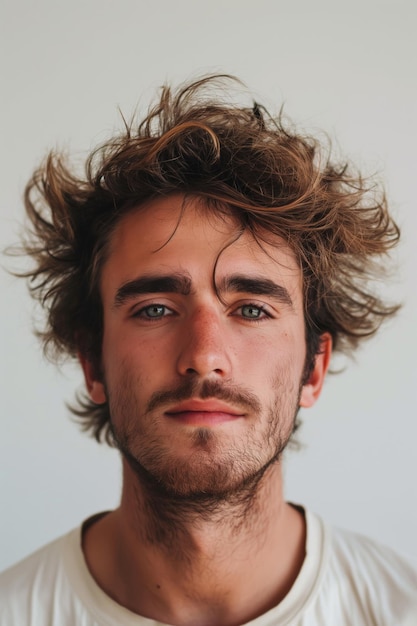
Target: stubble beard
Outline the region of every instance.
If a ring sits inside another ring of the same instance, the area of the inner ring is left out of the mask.
[[[116,388],[108,391],[112,433],[117,446],[136,478],[141,492],[146,494],[148,500],[176,511],[210,515],[225,505],[238,505],[246,509],[253,505],[261,481],[268,469],[278,462],[292,434],[299,403],[301,383],[297,385],[281,373],[271,382],[276,390],[274,402],[267,409],[263,408],[259,400],[253,393],[234,385],[205,380],[201,382],[190,379],[174,390],[166,390],[153,394],[144,411],[140,410],[137,391],[141,387],[125,372]],[[170,441],[166,441],[158,435],[156,415],[161,414],[168,403],[179,402],[193,397],[214,398],[233,403],[252,415],[244,434],[225,445],[221,434],[214,429],[201,427],[190,429],[187,454],[179,456]]]

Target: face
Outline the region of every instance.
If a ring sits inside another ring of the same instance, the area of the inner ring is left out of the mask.
[[[261,247],[249,232],[241,232],[231,216],[214,214],[199,200],[178,195],[155,200],[123,217],[111,237],[108,254],[101,276],[104,329],[102,349],[102,380],[97,380],[89,363],[82,361],[91,398],[98,404],[108,400],[115,438],[132,467],[140,468],[170,492],[183,496],[232,492],[262,474],[265,468],[278,459],[290,436],[299,406],[310,406],[318,396],[326,369],[329,350],[326,341],[309,380],[302,384],[306,352],[301,273],[291,249],[278,237]]]

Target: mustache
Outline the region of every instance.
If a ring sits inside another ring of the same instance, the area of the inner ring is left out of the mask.
[[[222,383],[216,380],[205,380],[201,382],[197,380],[190,379],[183,382],[176,389],[162,390],[158,391],[153,394],[150,399],[147,406],[147,412],[150,412],[167,404],[180,402],[192,399],[192,398],[209,399],[215,398],[243,409],[260,413],[262,408],[261,404],[256,395],[251,392],[236,385]]]

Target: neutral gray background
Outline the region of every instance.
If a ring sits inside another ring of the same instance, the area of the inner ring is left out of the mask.
[[[329,379],[318,406],[304,414],[303,451],[289,454],[286,463],[287,493],[290,499],[307,505],[333,523],[371,535],[417,561],[415,531],[417,527],[417,416],[415,396],[417,391],[416,204],[416,3],[412,0],[291,1],[267,0],[192,1],[90,0],[24,2],[3,0],[1,12],[1,149],[0,222],[2,247],[15,241],[22,216],[21,195],[25,180],[49,147],[64,146],[81,158],[88,149],[105,139],[120,122],[117,106],[128,116],[137,105],[142,110],[157,87],[167,79],[175,83],[204,72],[221,71],[237,74],[270,109],[277,111],[284,101],[286,111],[300,126],[310,130],[323,129],[336,139],[341,151],[369,172],[378,171],[386,183],[393,210],[404,230],[403,244],[397,256],[401,269],[392,287],[379,286],[390,297],[398,297],[406,304],[401,314],[361,351],[343,374]],[[43,359],[32,333],[33,307],[23,284],[0,269],[1,308],[0,569],[77,524],[89,514],[116,506],[121,479],[117,454],[80,434],[64,406],[82,380],[76,366],[64,367],[60,373]]]

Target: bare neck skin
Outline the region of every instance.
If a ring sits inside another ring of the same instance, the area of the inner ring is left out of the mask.
[[[101,588],[117,602],[137,614],[176,626],[234,626],[251,620],[277,605],[289,591],[299,572],[305,556],[305,522],[302,514],[283,500],[281,463],[276,463],[267,470],[251,499],[226,502],[195,512],[183,510],[174,515],[175,507],[164,507],[162,502],[150,506],[150,498],[126,462],[124,462],[124,487],[120,507],[87,529],[83,542],[84,554],[91,573]]]

